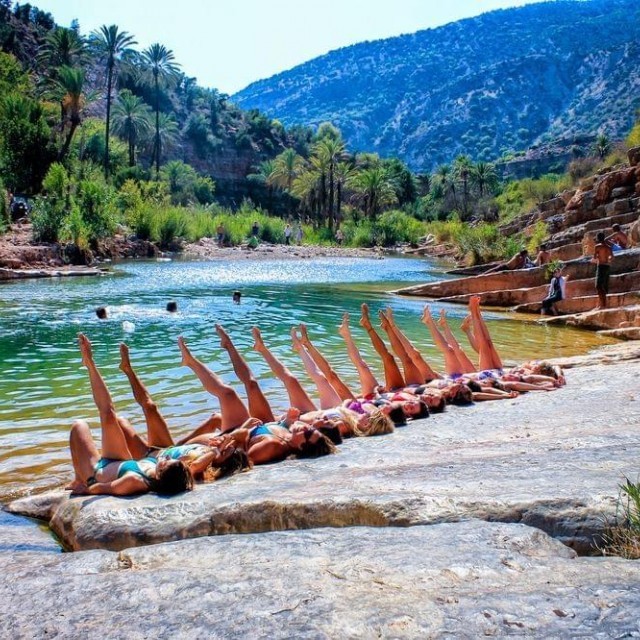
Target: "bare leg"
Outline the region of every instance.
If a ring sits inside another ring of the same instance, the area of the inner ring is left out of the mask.
[[[239,353],[226,332],[221,325],[215,324],[216,331],[221,341],[221,347],[225,349],[228,353],[233,367],[236,374],[245,387],[248,401],[248,407],[250,415],[264,422],[270,422],[274,421],[274,416],[268,401],[261,390],[257,381],[253,375],[246,362]]]
[[[220,427],[222,432],[241,426],[251,415],[234,389],[227,385],[213,372],[191,354],[182,337],[178,338],[178,344],[182,354],[182,364],[192,369],[206,390],[219,399],[222,418]]]
[[[430,331],[436,346],[443,354],[445,362],[445,370],[448,375],[457,375],[461,374],[463,368],[456,355],[455,351],[442,335],[431,315],[429,307],[425,305],[421,319]]]
[[[349,324],[349,313],[344,313],[342,322],[338,329],[338,333],[342,336],[346,343],[348,354],[350,359],[357,370],[361,386],[361,392],[364,397],[374,393],[380,385],[361,355],[351,335]]]
[[[324,375],[329,383],[340,397],[342,400],[355,399],[354,395],[344,382],[340,379],[338,375],[329,363],[319,351],[311,342],[308,336],[307,330],[305,324],[300,324],[301,342],[317,366]]]
[[[290,404],[304,413],[317,410],[315,405],[296,377],[271,353],[262,340],[261,334],[258,327],[252,327],[252,334],[255,340],[254,349],[261,354],[274,374],[284,385],[288,394]]]
[[[462,373],[471,373],[477,371],[474,365],[463,350],[453,334],[447,322],[445,309],[441,309],[438,323],[447,342],[454,350],[459,361],[464,368]]]
[[[473,296],[469,302],[469,306],[473,323],[474,333],[476,339],[480,357],[479,366],[481,370],[490,369],[500,369],[503,367],[502,362],[493,344],[488,330],[480,312],[480,296]]]
[[[127,460],[132,459],[125,437],[118,423],[118,418],[109,392],[104,381],[95,364],[92,354],[91,343],[85,335],[81,333],[77,336],[82,357],[82,364],[87,367],[94,401],[99,411],[102,434],[102,457],[120,460]]]
[[[479,348],[475,336],[473,332],[472,323],[472,319],[470,315],[467,315],[463,320],[461,327],[462,331],[465,333],[472,348],[476,353],[479,353]]]
[[[366,330],[373,345],[376,351],[382,360],[385,378],[385,385],[388,390],[405,387],[405,381],[392,354],[389,352],[384,343],[372,326],[369,315],[369,310],[367,305],[363,303],[361,307],[362,312],[360,321],[360,325]]]
[[[136,374],[131,365],[128,346],[121,342],[120,349],[121,360],[120,368],[128,378],[135,399],[142,409],[144,414],[147,427],[147,438],[148,446],[161,448],[172,446],[174,443],[165,420],[158,409],[147,390]]]
[[[73,491],[85,485],[88,479],[94,475],[95,466],[100,459],[100,454],[91,434],[89,426],[87,422],[83,420],[78,420],[73,423],[70,433],[70,443],[71,457],[75,475],[74,479],[66,488]]]
[[[391,330],[402,344],[407,353],[420,373],[422,382],[428,382],[441,377],[438,373],[434,371],[422,356],[418,350],[398,327],[395,322],[391,307],[387,307],[385,314]]]
[[[306,372],[316,385],[318,392],[320,405],[321,409],[328,409],[336,407],[341,404],[341,399],[322,373],[318,368],[315,363],[302,344],[296,332],[296,328],[291,328],[291,335],[293,348],[300,356],[303,362]]]
[[[399,358],[403,366],[404,377],[406,384],[420,384],[425,382],[425,380],[402,343],[397,336],[384,312],[380,310],[379,315],[382,329],[387,333],[392,348],[394,352]]]

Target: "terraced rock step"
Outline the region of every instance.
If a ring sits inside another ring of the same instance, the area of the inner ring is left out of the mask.
[[[559,313],[564,314],[576,314],[594,310],[599,305],[599,298],[595,295],[577,297],[570,297],[555,304]],[[628,293],[614,294],[608,296],[608,302],[611,307],[633,306],[640,302],[640,291],[633,291]],[[524,313],[539,313],[541,308],[540,297],[537,302],[527,303],[516,306],[514,311]],[[593,291],[593,281],[590,281],[591,288]],[[638,279],[640,282],[640,273],[638,273]]]
[[[599,329],[624,328],[636,326],[640,323],[640,305],[632,305],[632,306],[608,308],[601,310],[594,310],[589,312],[563,316],[550,317],[546,317],[542,320],[551,324],[568,324],[590,329]]]

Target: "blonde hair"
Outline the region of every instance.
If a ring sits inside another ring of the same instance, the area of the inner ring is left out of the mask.
[[[379,409],[375,409],[369,416],[369,422],[368,427],[362,435],[367,436],[385,435],[395,431],[395,427],[391,418]]]
[[[341,416],[343,421],[349,430],[347,437],[357,436],[361,436],[364,434],[359,429],[356,416],[357,414],[351,410],[347,409],[344,407],[339,407],[338,410]]]

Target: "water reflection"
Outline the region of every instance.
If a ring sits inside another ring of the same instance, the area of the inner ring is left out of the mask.
[[[0,286],[0,439],[0,496],[9,497],[33,488],[55,486],[68,478],[70,468],[67,442],[69,423],[82,416],[96,424],[96,410],[91,400],[86,373],[80,367],[75,335],[82,330],[93,340],[95,356],[120,411],[140,426],[143,418],[118,367],[118,342],[124,341],[131,346],[132,361],[177,434],[185,433],[218,407],[216,401],[200,389],[192,374],[181,366],[175,339],[183,334],[194,353],[236,386],[226,354],[220,350],[212,327],[217,321],[225,326],[261,382],[268,398],[278,410],[286,408],[285,393],[252,348],[251,326],[260,325],[266,343],[295,372],[301,375],[302,367],[290,347],[288,331],[293,324],[306,322],[309,332],[347,382],[356,386],[357,379],[336,330],[344,311],[351,313],[355,338],[367,358],[375,362],[371,346],[357,324],[360,303],[367,301],[374,317],[378,310],[391,305],[398,323],[438,369],[443,364],[418,316],[425,301],[385,293],[400,286],[442,278],[441,268],[426,261],[409,259],[361,260],[322,260],[159,263],[133,263],[119,267],[120,275],[108,277],[24,281]],[[491,313],[487,315],[495,342],[505,358],[515,360],[574,354],[606,341],[595,334],[516,321],[504,314]],[[464,307],[446,306],[455,334],[464,342],[458,325],[466,313]],[[108,305],[110,316],[105,322],[97,319],[93,310],[100,305]],[[171,315],[164,310],[168,299],[178,302],[179,312]],[[242,305],[232,303],[232,291],[242,289]],[[136,325],[133,334],[122,331],[125,320]]]

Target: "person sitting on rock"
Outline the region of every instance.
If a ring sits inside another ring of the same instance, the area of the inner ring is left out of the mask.
[[[538,253],[534,262],[534,266],[542,266],[551,262],[551,255],[547,248],[547,245],[543,242],[539,247]]]
[[[616,223],[612,225],[613,233],[606,237],[605,241],[609,244],[613,252],[620,251],[628,248],[629,242],[628,236],[622,231],[620,225]]]
[[[541,315],[558,315],[558,313],[555,305],[564,298],[563,283],[564,279],[562,275],[563,265],[559,265],[553,272],[547,295],[542,301],[541,306]]]
[[[79,334],[78,339],[83,364],[88,369],[93,398],[99,411],[102,436],[102,456],[98,450],[87,422],[83,420],[74,421],[70,434],[70,449],[75,478],[67,488],[78,494],[134,495],[151,491],[166,495],[172,495],[193,489],[193,479],[186,465],[182,461],[146,457],[136,461],[129,448],[109,392],[93,359],[91,344],[86,336]]]

